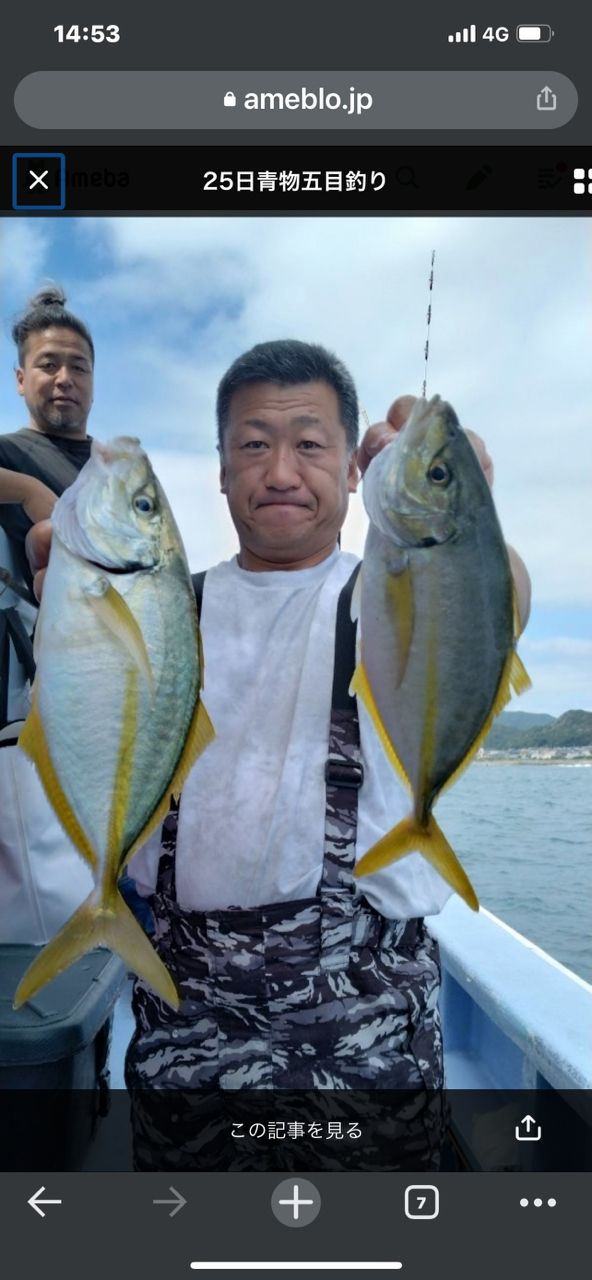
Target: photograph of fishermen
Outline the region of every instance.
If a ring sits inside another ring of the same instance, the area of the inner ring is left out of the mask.
[[[2,296],[0,413],[0,989],[13,1043],[32,1016],[93,963],[113,965],[101,1017],[114,1027],[108,1063],[113,1085],[132,1094],[135,1168],[193,1168],[198,1130],[211,1138],[211,1167],[256,1167],[256,1141],[227,1143],[248,1093],[295,1099],[289,1120],[301,1123],[305,1097],[338,1097],[347,1120],[346,1090],[365,1096],[369,1112],[383,1090],[414,1100],[390,1131],[391,1167],[439,1168],[445,1120],[441,1089],[519,1089],[539,1072],[555,1090],[590,1084],[590,767],[592,763],[590,518],[589,222],[554,218],[164,219],[7,219],[0,225]],[[8,1089],[25,1067],[12,1048],[0,1084]],[[375,1133],[365,1168],[385,1159]],[[354,1139],[340,1142],[339,1167],[348,1167]]]

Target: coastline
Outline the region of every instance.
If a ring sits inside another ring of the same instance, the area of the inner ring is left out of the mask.
[[[487,765],[560,765],[566,767],[592,767],[592,748],[547,748],[485,751],[482,747],[474,758],[476,763]]]

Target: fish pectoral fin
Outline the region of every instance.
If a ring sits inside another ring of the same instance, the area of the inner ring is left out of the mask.
[[[18,1009],[55,977],[92,949],[103,945],[120,955],[128,967],[150,985],[161,998],[175,1009],[179,1008],[180,1000],[174,982],[154,948],[118,892],[109,906],[97,905],[95,890],[30,965],[18,986],[14,1000],[14,1008]]]
[[[63,790],[50,754],[39,709],[37,694],[34,687],[31,709],[18,740],[18,745],[34,764],[47,797],[63,828],[77,850],[95,872],[98,865],[97,856],[73,811]]]
[[[431,813],[426,827],[421,828],[413,816],[404,819],[371,848],[356,865],[355,874],[360,877],[373,872],[412,852],[420,852],[442,877],[468,905],[473,910],[479,910],[478,899],[470,882],[455,854]]]
[[[415,614],[412,577],[407,557],[396,570],[389,573],[386,580],[387,605],[395,639],[394,646],[397,666],[396,677],[396,688],[401,685],[407,666],[413,632]]]
[[[84,590],[84,596],[102,622],[112,633],[122,645],[142,673],[152,693],[154,692],[154,678],[143,636],[139,625],[125,600],[107,579],[103,577],[97,580],[89,587]]]
[[[349,691],[351,695],[355,695],[360,698],[369,714],[387,757],[408,789],[411,790],[411,784],[406,772],[391,742],[378,710],[363,662],[361,660],[356,667]]]
[[[532,687],[532,682],[517,652],[513,650],[510,671],[510,684],[513,691],[518,696]]]
[[[146,841],[164,819],[169,811],[171,795],[178,799],[185,781],[193,765],[201,753],[215,737],[215,732],[208,714],[202,701],[198,698],[192,719],[176,769],[156,809],[125,855],[120,870],[124,868],[137,851]]]
[[[200,699],[188,733],[184,750],[171,784],[171,790],[173,795],[178,798],[185,780],[194,762],[212,741],[215,737],[215,731],[203,701]]]

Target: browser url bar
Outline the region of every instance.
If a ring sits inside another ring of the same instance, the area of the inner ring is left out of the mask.
[[[14,95],[15,111],[28,126],[41,130],[219,130],[360,129],[419,130],[556,129],[567,123],[577,111],[578,93],[571,79],[554,71],[311,72],[37,71],[21,80]]]

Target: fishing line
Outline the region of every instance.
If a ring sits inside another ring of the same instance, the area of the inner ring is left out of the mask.
[[[429,353],[430,330],[432,310],[432,298],[434,275],[435,250],[432,250],[431,258],[429,282],[429,293],[427,315],[427,329],[424,353],[424,376],[421,396],[425,399],[426,395],[427,376]]]

